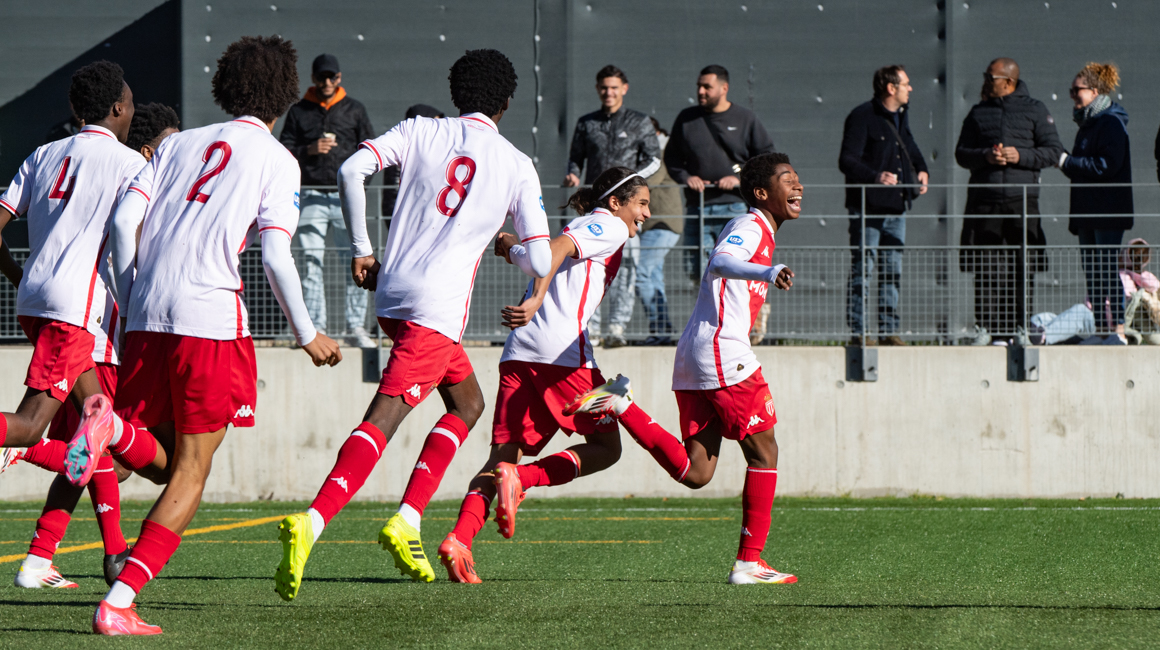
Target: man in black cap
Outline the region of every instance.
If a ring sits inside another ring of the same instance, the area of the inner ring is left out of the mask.
[[[310,317],[320,332],[328,332],[324,274],[324,254],[328,229],[332,233],[334,246],[349,257],[349,236],[342,215],[337,189],[307,189],[311,186],[337,186],[337,170],[345,160],[355,152],[360,142],[374,137],[374,132],[364,106],[346,94],[337,58],[329,54],[323,54],[314,59],[311,78],[314,85],[307,90],[303,99],[289,109],[280,140],[299,161],[302,177],[301,213],[297,236],[305,258],[305,272],[302,277],[303,294]],[[376,347],[365,328],[368,294],[356,285],[348,273],[346,277],[345,306],[345,331],[330,334],[345,334],[347,343],[363,347]]]

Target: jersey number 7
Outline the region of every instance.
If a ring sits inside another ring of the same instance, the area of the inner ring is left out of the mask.
[[[212,158],[215,151],[220,151],[222,155],[216,165],[201,174],[195,182],[187,195],[186,200],[206,203],[211,196],[200,191],[209,180],[222,172],[230,159],[232,152],[230,145],[223,141],[215,141],[208,146],[202,156],[203,162],[208,164]]]

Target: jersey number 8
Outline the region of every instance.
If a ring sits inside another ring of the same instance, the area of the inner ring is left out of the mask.
[[[462,156],[451,159],[446,170],[446,180],[448,184],[437,195],[437,207],[441,214],[448,217],[455,217],[466,198],[468,191],[468,186],[472,181],[476,171],[476,163],[470,158]],[[448,205],[448,199],[453,190],[457,199],[454,207]],[[465,167],[467,171],[461,180],[458,176],[460,167]]]

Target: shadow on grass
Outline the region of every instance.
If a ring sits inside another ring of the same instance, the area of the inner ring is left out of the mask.
[[[307,577],[304,582],[339,583],[369,583],[378,584],[409,583],[414,581],[408,578],[356,577],[338,577],[334,578],[320,577]],[[273,582],[273,575],[259,576],[187,576],[165,576],[161,579],[167,582],[180,580],[191,581],[268,581]]]
[[[1009,604],[774,604],[766,603],[754,604],[730,603],[729,608],[775,608],[851,610],[880,610],[899,609],[928,610],[983,609],[1014,610],[1075,611],[1129,611],[1156,612],[1160,611],[1160,606],[1075,605],[1031,605]],[[717,607],[721,603],[693,603],[660,603],[642,604],[643,607],[673,608],[696,607]]]
[[[6,627],[0,626],[0,632],[26,632],[39,634],[50,633],[56,633],[78,635],[93,636],[92,631],[82,630],[56,629],[52,628],[26,628]]]

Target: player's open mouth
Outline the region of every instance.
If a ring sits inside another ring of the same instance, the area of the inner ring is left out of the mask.
[[[802,195],[797,195],[791,196],[786,200],[791,210],[795,212],[801,212],[801,207]]]
[[[639,229],[644,226],[643,225],[645,220],[643,218],[639,219],[635,219],[634,221],[638,229]]]

